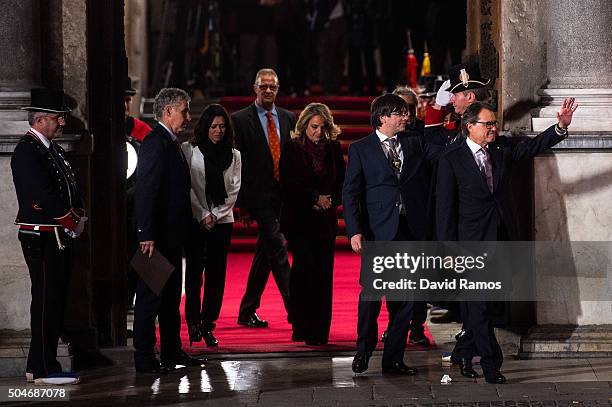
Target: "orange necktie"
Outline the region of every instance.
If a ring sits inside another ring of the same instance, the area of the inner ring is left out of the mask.
[[[280,143],[275,122],[272,116],[272,112],[268,111],[266,114],[268,121],[268,135],[269,147],[271,155],[273,160],[274,174],[274,178],[279,181],[279,162],[281,150]]]

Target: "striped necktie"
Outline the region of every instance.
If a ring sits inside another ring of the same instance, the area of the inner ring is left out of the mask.
[[[488,188],[492,194],[493,191],[493,185],[492,166],[489,157],[488,150],[482,148],[477,151],[479,170],[485,175],[487,183]]]

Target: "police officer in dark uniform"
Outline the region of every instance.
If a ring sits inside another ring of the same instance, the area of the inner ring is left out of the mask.
[[[474,61],[451,66],[448,73],[449,79],[438,89],[434,107],[428,109],[425,124],[425,137],[431,142],[442,145],[449,145],[460,137],[461,116],[470,105],[477,101],[487,101],[489,97],[488,85],[490,81],[481,77],[479,65]],[[449,112],[446,107],[451,105],[455,115],[453,123],[449,126],[444,126],[443,119]]]
[[[87,219],[74,174],[65,157],[65,152],[54,140],[62,131],[69,109],[63,105],[63,92],[46,89],[33,89],[31,93],[31,106],[25,107],[31,127],[18,143],[10,161],[19,208],[16,223],[19,228],[18,235],[31,279],[31,340],[27,362],[26,379],[41,384],[78,384],[79,378],[72,373],[62,372],[62,368],[56,357],[58,341],[62,324],[70,276],[73,239],[81,234]]]

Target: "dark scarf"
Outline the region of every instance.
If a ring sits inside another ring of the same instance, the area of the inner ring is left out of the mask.
[[[228,196],[225,187],[223,173],[231,164],[233,158],[232,147],[223,139],[215,145],[208,137],[203,137],[203,142],[197,145],[204,157],[205,169],[205,180],[206,182],[205,193],[207,201],[210,205],[211,201],[216,206],[224,204],[225,200]]]
[[[322,174],[325,170],[325,165],[326,147],[328,144],[326,139],[323,139],[316,144],[311,141],[305,136],[303,147],[304,151],[312,158],[314,169],[315,174]]]

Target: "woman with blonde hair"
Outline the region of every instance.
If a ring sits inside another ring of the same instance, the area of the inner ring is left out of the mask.
[[[280,179],[283,202],[281,213],[281,229],[286,235],[293,258],[290,281],[293,332],[292,341],[304,341],[307,345],[318,346],[328,343],[332,311],[332,291],[335,242],[338,226],[336,208],[341,202],[341,193],[345,172],[345,163],[340,144],[336,139],[341,130],[334,122],[330,109],[326,105],[319,103],[310,103],[301,113],[292,134],[292,139],[283,149],[280,160]]]

